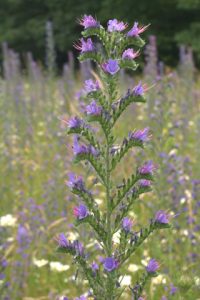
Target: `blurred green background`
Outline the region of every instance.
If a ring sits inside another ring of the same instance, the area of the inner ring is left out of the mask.
[[[108,19],[118,18],[131,23],[137,20],[144,24],[151,24],[148,34],[158,35],[158,46],[160,59],[166,63],[172,65],[176,64],[178,59],[178,45],[183,44],[192,47],[194,51],[196,62],[200,63],[200,0],[133,0],[89,0],[85,1],[79,0],[42,0],[0,0],[0,18],[1,22],[0,31],[0,42],[7,41],[9,46],[22,54],[28,51],[32,52],[36,60],[44,61],[45,55],[44,51],[45,47],[45,23],[50,20],[53,24],[58,64],[61,66],[66,60],[66,52],[72,48],[73,42],[79,38],[80,28],[75,20],[84,14],[90,14],[95,15],[104,26]]]

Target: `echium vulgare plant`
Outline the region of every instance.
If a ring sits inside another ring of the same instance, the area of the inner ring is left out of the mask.
[[[74,209],[74,213],[76,220],[76,225],[87,223],[94,232],[100,248],[102,249],[103,255],[99,261],[90,261],[90,257],[81,242],[77,240],[73,241],[69,240],[63,232],[57,237],[58,247],[58,252],[69,253],[73,256],[75,263],[79,266],[90,287],[90,296],[97,300],[113,300],[122,298],[124,290],[120,285],[120,280],[124,264],[130,259],[138,247],[156,230],[170,227],[168,213],[162,210],[156,212],[154,217],[150,220],[149,224],[138,232],[132,231],[132,221],[128,216],[140,194],[149,192],[154,179],[155,164],[151,161],[147,161],[134,172],[128,179],[124,179],[121,187],[115,185],[113,173],[116,167],[131,148],[136,147],[143,149],[150,136],[148,128],[139,129],[129,133],[120,146],[115,145],[116,140],[113,129],[116,123],[124,111],[133,103],[145,103],[145,93],[147,89],[141,82],[123,96],[118,97],[118,77],[120,69],[128,68],[134,70],[139,66],[134,60],[139,54],[139,48],[144,47],[144,42],[139,36],[148,26],[140,27],[136,21],[131,29],[127,30],[128,25],[121,21],[110,19],[106,30],[94,17],[85,15],[80,22],[84,29],[80,43],[74,46],[80,51],[79,61],[92,60],[97,64],[99,71],[99,76],[95,76],[96,80],[90,79],[85,82],[86,97],[90,102],[85,108],[85,120],[75,116],[70,118],[67,123],[68,129],[68,134],[75,134],[73,148],[75,163],[86,161],[92,166],[106,193],[104,209],[102,212],[82,177],[73,173],[69,173],[69,179],[67,183],[73,194],[77,196],[80,202]],[[142,300],[145,285],[152,277],[157,276],[159,264],[153,257],[133,287],[129,286],[133,300]],[[92,129],[92,122],[97,122],[101,128],[104,142],[100,141],[96,131]],[[91,37],[95,37],[101,42],[102,50],[97,49]],[[119,244],[115,244],[113,236],[116,232],[120,232]],[[75,299],[86,299],[84,295]]]

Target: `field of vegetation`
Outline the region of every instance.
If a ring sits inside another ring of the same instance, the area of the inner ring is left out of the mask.
[[[70,52],[68,63],[64,66],[62,75],[55,76],[50,54],[50,65],[47,72],[28,53],[25,64],[22,68],[18,55],[4,44],[3,49],[4,54],[0,82],[0,127],[1,131],[0,150],[0,189],[1,193],[0,210],[0,300],[60,300],[67,296],[71,299],[81,295],[87,295],[88,289],[87,283],[83,281],[70,256],[56,253],[55,235],[64,231],[72,241],[78,236],[89,251],[98,247],[93,235],[87,230],[87,226],[82,226],[78,233],[73,224],[73,208],[75,201],[66,185],[67,175],[71,169],[72,157],[72,140],[66,134],[66,120],[74,114],[80,115],[84,108],[83,85],[84,81],[92,76],[89,63],[82,63],[75,72],[74,56]],[[133,77],[133,73],[120,73],[121,94],[128,88],[133,88],[140,80],[153,87],[149,90],[146,105],[133,104],[125,115],[121,118],[116,127],[117,143],[133,128],[149,127],[153,138],[146,151],[138,158],[133,150],[131,157],[123,160],[116,172],[116,180],[127,174],[147,155],[157,164],[158,168],[153,192],[145,194],[135,206],[131,213],[134,220],[134,230],[137,231],[141,224],[147,223],[156,210],[165,209],[172,217],[173,228],[159,232],[148,239],[143,248],[138,250],[133,258],[128,262],[124,271],[126,275],[120,284],[127,288],[123,300],[130,299],[130,285],[137,280],[138,272],[146,264],[150,257],[155,257],[161,262],[160,275],[152,280],[147,287],[147,300],[196,300],[200,299],[200,164],[200,76],[194,65],[191,50],[183,47],[180,50],[180,62],[177,69],[169,69],[158,61],[155,37],[151,36],[145,52],[145,64],[143,72]],[[95,182],[95,175],[86,163],[81,168],[73,167],[80,174],[86,172],[91,185]],[[100,206],[104,205],[105,194],[100,189],[95,199]]]

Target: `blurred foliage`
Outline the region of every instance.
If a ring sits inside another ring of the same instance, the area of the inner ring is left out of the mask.
[[[147,34],[153,34],[158,36],[158,46],[161,59],[166,63],[172,65],[176,63],[178,58],[178,44],[185,44],[193,47],[198,63],[200,60],[200,43],[198,39],[200,28],[199,12],[200,12],[200,0],[143,0],[139,1],[133,0],[127,0],[126,4],[121,0],[101,0],[97,1],[89,0],[85,1],[79,0],[74,1],[70,0],[45,0],[41,1],[37,0],[0,0],[0,17],[1,21],[0,32],[0,42],[7,41],[10,46],[21,53],[31,51],[36,59],[45,61],[45,25],[48,20],[53,22],[55,42],[58,62],[60,66],[66,59],[66,53],[71,47],[74,41],[78,39],[80,29],[76,21],[84,14],[90,14],[95,15],[105,25],[108,19],[116,18],[125,20],[131,24],[136,20],[144,24],[151,23],[151,27]]]

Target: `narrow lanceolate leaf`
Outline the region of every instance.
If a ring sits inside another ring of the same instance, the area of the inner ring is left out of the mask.
[[[98,176],[104,185],[105,185],[105,178],[104,173],[105,175],[105,170],[103,165],[99,159],[98,160],[98,156],[95,156],[90,153],[82,153],[84,154],[80,154],[76,155],[76,156],[74,160],[75,163],[86,160],[86,161],[90,162],[90,163],[96,172]]]
[[[90,144],[101,152],[101,148],[99,143],[96,139],[93,132],[89,129],[87,125],[85,124],[84,126],[76,127],[77,128],[72,128],[68,130],[68,134],[79,134],[87,140]]]
[[[107,137],[110,131],[109,121],[110,117],[108,112],[106,111],[101,111],[103,112],[99,115],[93,115],[87,116],[88,123],[89,122],[98,122],[100,124],[105,135]]]
[[[95,217],[91,215],[90,215],[85,218],[80,220],[77,220],[76,223],[77,226],[84,223],[88,223],[91,226],[98,236],[98,240],[101,241],[106,242],[106,232],[102,225],[100,221],[97,221]]]
[[[138,68],[139,64],[137,64],[134,60],[130,60],[126,59],[127,60],[121,60],[120,62],[120,66],[121,68],[125,68],[126,70],[126,68],[130,69],[134,71]]]
[[[113,171],[117,164],[118,164],[128,151],[130,149],[134,147],[137,147],[144,148],[143,142],[139,140],[129,139],[124,139],[124,140],[121,146],[118,151],[117,150],[113,157],[111,163],[111,171]]]
[[[139,233],[133,234],[133,236],[131,240],[130,239],[130,244],[126,251],[125,252],[121,257],[120,262],[120,264],[124,263],[137,249],[150,235],[154,230],[161,229],[170,228],[170,225],[168,224],[162,224],[162,226],[159,224],[155,222],[151,222],[150,226],[145,228],[141,229]]]
[[[144,193],[151,191],[151,187],[144,187],[138,186],[140,187],[135,187],[128,192],[125,198],[120,200],[120,201],[116,206],[116,203],[114,203],[113,207],[118,209],[119,210],[117,215],[115,219],[115,232],[118,230],[121,224],[122,219],[126,216],[131,209],[134,203],[139,200],[139,196]]]
[[[114,125],[121,115],[130,104],[135,103],[145,103],[146,101],[146,99],[142,96],[138,96],[134,95],[134,93],[129,90],[128,90],[127,94],[116,103],[116,105],[113,105],[113,109],[112,120],[113,118],[112,126],[114,126]]]
[[[141,38],[139,36],[137,37],[127,37],[123,40],[122,45],[121,47],[122,51],[126,49],[129,46],[135,46],[140,48],[144,47],[145,43],[145,41]]]
[[[97,28],[87,28],[86,30],[82,31],[83,38],[84,37],[97,36],[103,44],[104,46],[109,43],[108,36],[104,28],[103,27],[99,27]]]
[[[115,197],[116,199],[114,203],[112,210],[113,208],[113,210],[119,205],[126,195],[135,184],[138,180],[138,177],[133,174],[131,177],[126,180],[124,179],[123,183],[122,184],[120,189],[118,189],[117,196]]]
[[[79,57],[80,62],[87,60],[91,60],[95,62],[99,65],[101,65],[103,62],[103,58],[101,54],[96,52],[90,51],[91,52],[86,52],[81,54]]]

